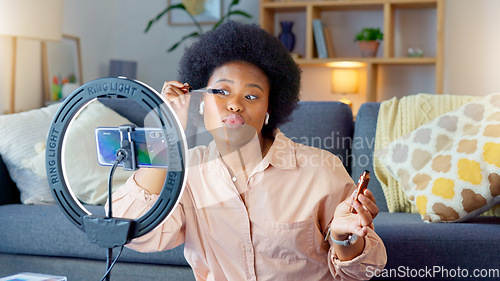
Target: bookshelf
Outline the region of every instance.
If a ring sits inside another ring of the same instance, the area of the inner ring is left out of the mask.
[[[362,62],[366,67],[366,102],[379,101],[377,90],[380,82],[379,75],[380,67],[399,65],[409,66],[409,67],[426,65],[433,67],[435,74],[435,93],[440,95],[443,91],[444,15],[444,0],[335,0],[313,1],[279,0],[260,0],[260,26],[274,35],[279,32],[276,22],[281,14],[287,14],[298,19],[302,25],[297,28],[296,40],[303,40],[303,46],[300,57],[295,60],[302,67],[325,67],[334,62],[347,61]],[[373,58],[364,58],[352,52],[358,47],[353,41],[355,33],[345,32],[347,24],[355,25],[358,21],[356,17],[363,19],[367,15],[375,19],[371,27],[380,27],[384,34],[384,39],[378,52],[378,56]],[[342,44],[339,52],[328,58],[319,58],[316,50],[313,26],[314,19],[321,19],[329,30],[333,30],[333,41]],[[404,51],[408,46],[401,46],[413,39],[406,39],[414,33],[425,38],[430,47],[425,52],[423,57],[407,57]],[[428,23],[422,23],[424,28],[415,28],[405,33],[402,22],[408,21],[408,18],[417,18],[422,11],[427,11],[434,18],[430,27]],[[391,83],[390,78],[385,77],[385,83]]]

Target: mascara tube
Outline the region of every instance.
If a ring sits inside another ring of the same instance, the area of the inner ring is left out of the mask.
[[[370,174],[368,170],[365,170],[359,178],[356,191],[355,192],[353,196],[353,202],[350,207],[350,212],[356,213],[356,212],[353,206],[353,205],[356,200],[359,204],[358,196],[363,193],[366,188],[367,188],[369,180],[370,180]]]

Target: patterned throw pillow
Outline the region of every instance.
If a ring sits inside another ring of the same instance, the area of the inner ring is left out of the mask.
[[[376,155],[394,177],[401,182],[405,194],[411,203],[415,204],[424,221],[429,222],[458,222],[481,214],[500,202],[500,94],[494,94],[469,103],[453,111],[441,116],[422,126],[404,137],[393,142],[385,149],[376,151]]]

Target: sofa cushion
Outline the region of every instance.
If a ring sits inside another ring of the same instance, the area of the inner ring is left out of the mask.
[[[66,257],[83,258],[101,260],[106,260],[106,250],[89,241],[85,233],[81,231],[69,221],[58,205],[35,205],[12,204],[0,206],[0,242],[0,253]],[[141,253],[125,248],[119,260],[121,261],[177,265],[188,265],[183,254],[183,245],[171,250],[154,253]],[[104,207],[91,205],[84,206],[93,214],[104,215]]]
[[[20,203],[20,194],[14,182],[13,182],[3,161],[0,154],[0,195],[1,193],[0,200],[0,205]]]
[[[393,177],[400,181],[404,191],[410,201],[415,204],[424,221],[430,222],[449,221],[462,221],[477,215],[487,210],[500,201],[500,94],[494,94],[464,105],[421,126],[409,134],[393,142],[385,149],[379,150],[376,154],[388,169]]]
[[[350,163],[352,171],[351,176],[356,183],[364,169],[373,172],[367,188],[373,193],[380,211],[388,211],[387,205],[383,190],[377,177],[374,175],[373,160],[375,141],[375,137],[377,125],[377,118],[380,106],[380,103],[365,103],[359,108],[354,127],[354,134],[351,149],[351,154]]]
[[[55,257],[27,255],[0,254],[0,276],[12,275],[21,272],[32,272],[64,276],[71,281],[94,281],[101,280],[106,270],[106,262],[102,260],[83,259],[79,258]],[[196,281],[193,271],[189,266],[154,264],[150,264],[135,262],[124,262],[120,258],[111,271],[111,280],[126,281],[150,280],[183,281]]]
[[[463,223],[451,224],[429,224],[422,221],[419,214],[405,213],[395,213],[381,212],[374,220],[375,230],[385,243],[388,257],[385,271],[393,270],[397,272],[409,270],[424,270],[428,268],[447,269],[448,271],[460,269],[465,270],[471,275],[475,269],[499,269],[498,249],[500,249],[500,240],[497,239],[500,222],[500,218],[478,217]],[[456,276],[444,278],[440,275],[436,275],[437,279],[427,278],[417,278],[407,275],[397,278],[374,278],[374,280],[439,280],[457,280]],[[498,280],[498,274],[495,278],[485,279],[480,280]]]
[[[348,105],[340,102],[327,102],[303,101],[299,103],[299,108],[292,113],[290,121],[282,125],[280,129],[284,134],[294,142],[323,149],[331,152],[339,157],[342,161],[348,172],[350,173],[349,156],[354,127],[353,117],[351,109]]]

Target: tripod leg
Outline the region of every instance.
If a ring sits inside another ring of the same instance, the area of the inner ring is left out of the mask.
[[[111,272],[109,270],[111,266],[112,262],[113,250],[113,248],[108,248],[107,252],[107,256],[106,271],[108,272],[106,276],[106,281],[110,281],[110,276]]]

